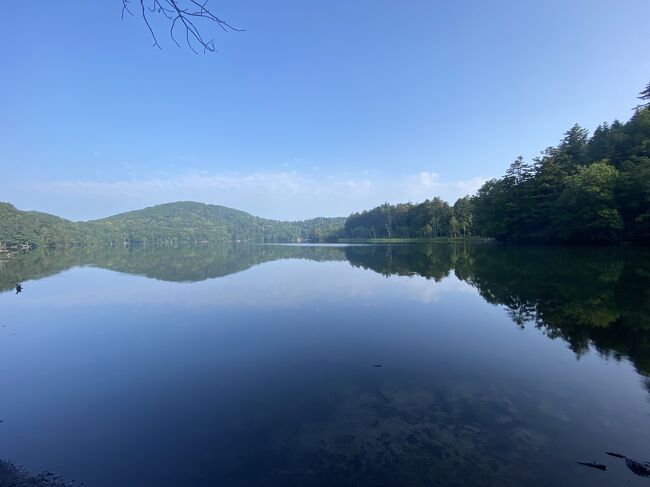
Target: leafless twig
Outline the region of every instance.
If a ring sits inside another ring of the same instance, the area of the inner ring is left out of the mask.
[[[208,0],[122,0],[123,4],[122,11],[122,19],[126,12],[132,16],[131,3],[138,3],[141,15],[153,39],[153,47],[161,48],[151,23],[151,15],[158,15],[170,23],[170,37],[179,48],[180,44],[176,38],[176,30],[182,27],[185,32],[185,41],[188,47],[196,54],[201,47],[204,52],[216,52],[214,40],[205,38],[196,23],[202,21],[214,23],[224,31],[235,31],[240,32],[244,30],[235,27],[217,16],[207,7]]]

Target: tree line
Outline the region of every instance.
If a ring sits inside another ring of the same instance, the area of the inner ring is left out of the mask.
[[[426,238],[449,237],[468,237],[472,235],[473,219],[471,197],[459,198],[452,206],[438,197],[419,204],[408,203],[393,205],[386,203],[373,209],[350,215],[344,225],[343,236],[351,238],[369,239],[378,238]]]
[[[590,137],[586,129],[577,124],[568,130],[559,144],[548,148],[530,162],[519,157],[511,164],[503,177],[487,181],[474,196],[461,198],[451,205],[437,198],[418,204],[383,205],[368,211],[352,214],[345,223],[343,236],[350,238],[398,238],[483,236],[506,242],[530,242],[613,243],[621,241],[650,242],[650,82],[639,97],[645,103],[635,108],[632,116],[625,124],[617,120],[599,125]]]

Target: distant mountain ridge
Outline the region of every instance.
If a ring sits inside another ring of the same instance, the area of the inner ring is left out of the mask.
[[[83,222],[73,222],[47,213],[19,210],[10,203],[0,203],[0,244],[5,248],[35,247],[42,246],[48,247],[74,245],[103,244],[164,244],[238,241],[243,242],[274,242],[325,241],[340,231],[345,222],[346,218],[317,218],[299,221],[279,221],[256,217],[243,211],[221,206],[188,201],[163,204],[123,213],[100,219]]]

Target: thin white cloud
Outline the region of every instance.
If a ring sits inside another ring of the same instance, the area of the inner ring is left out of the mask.
[[[119,212],[171,201],[192,200],[238,208],[259,216],[278,219],[300,219],[318,216],[346,216],[352,212],[370,208],[385,202],[417,202],[438,196],[452,203],[456,198],[475,192],[486,179],[477,177],[468,180],[446,181],[434,172],[422,171],[414,175],[392,176],[374,172],[362,171],[357,173],[345,172],[329,176],[292,170],[243,173],[224,173],[194,172],[173,176],[163,176],[115,181],[77,180],[42,181],[22,184],[16,193],[19,197],[15,202],[20,207],[21,199],[28,201],[30,206],[74,219],[98,218]]]
[[[448,181],[443,181],[439,175],[434,172],[422,171],[416,175],[407,178],[407,183],[406,192],[412,201],[421,201],[425,199],[430,199],[434,196],[438,196],[446,200],[451,201],[468,194],[474,194],[487,179],[482,177],[475,177],[468,180]]]

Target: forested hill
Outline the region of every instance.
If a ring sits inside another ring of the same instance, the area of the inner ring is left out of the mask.
[[[50,214],[34,211],[19,211],[12,204],[0,202],[0,250],[7,248],[13,248],[25,244],[50,246],[57,243],[69,243],[86,241],[88,237],[86,232],[82,228],[82,224],[72,222]]]
[[[345,218],[317,218],[309,220],[290,222],[278,221],[256,217],[242,211],[221,206],[190,202],[175,202],[115,215],[108,218],[88,222],[84,225],[101,241],[121,242],[125,240],[138,243],[160,243],[180,241],[201,242],[229,241],[258,242],[285,242],[313,240],[318,241],[326,238],[332,231],[340,228],[344,222]]]
[[[292,222],[277,221],[255,217],[245,212],[221,206],[190,202],[175,202],[156,206],[87,222],[74,222],[44,213],[19,210],[9,203],[0,203],[0,243],[12,249],[28,243],[31,247],[91,244],[142,244],[161,244],[234,241],[257,242],[323,241],[343,226],[345,218],[321,218]]]
[[[577,125],[568,130],[558,145],[548,148],[529,163],[519,157],[513,162],[503,177],[485,182],[476,196],[461,198],[451,205],[437,198],[418,204],[383,205],[372,210],[353,214],[346,220],[344,236],[354,238],[397,238],[482,236],[508,242],[548,243],[553,242],[584,243],[615,243],[623,240],[650,244],[650,83],[639,97],[645,104],[636,108],[631,118],[625,124],[617,120],[599,125],[590,137],[587,130]]]

